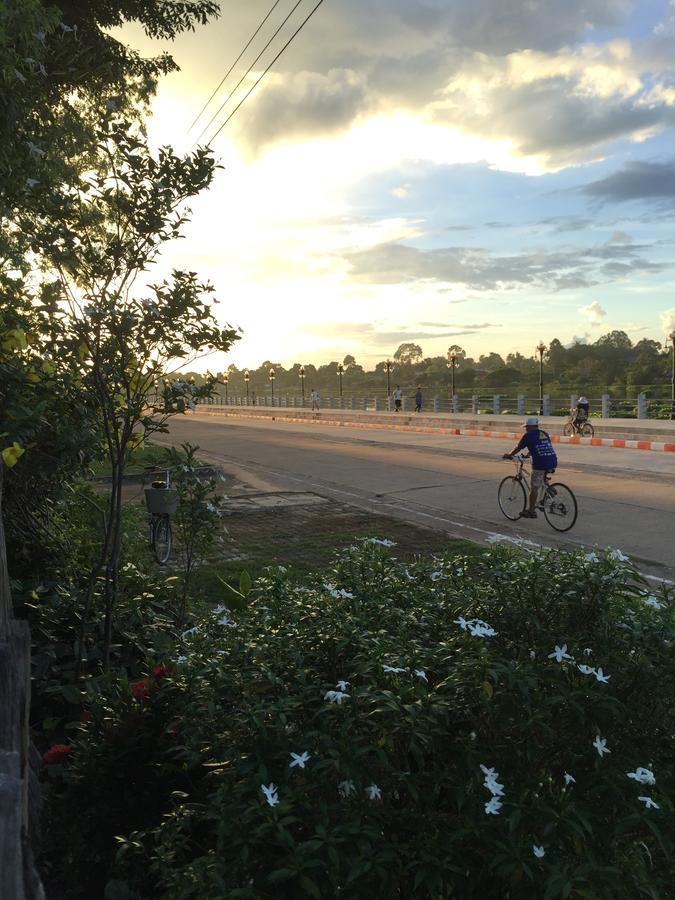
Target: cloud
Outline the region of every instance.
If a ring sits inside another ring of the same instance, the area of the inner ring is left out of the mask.
[[[299,331],[317,336],[323,336],[332,337],[338,334],[347,337],[358,337],[370,334],[374,331],[374,326],[372,323],[350,322],[326,322],[322,323],[308,324],[301,327]]]
[[[603,281],[613,281],[626,275],[662,271],[666,264],[653,263],[641,255],[651,248],[647,244],[617,243],[611,241],[607,243],[585,247],[572,246],[532,250],[518,254],[506,255],[493,254],[481,247],[451,246],[426,250],[393,241],[379,244],[365,250],[346,254],[344,258],[349,267],[349,278],[354,281],[375,284],[392,284],[422,282],[457,284],[480,291],[515,288],[530,285],[556,290],[588,287]]]
[[[580,307],[579,310],[588,320],[592,326],[598,326],[602,324],[604,319],[607,315],[606,311],[599,302],[595,301],[584,307]]]
[[[675,203],[675,159],[663,162],[654,162],[638,161],[632,162],[620,170],[602,179],[589,183],[582,188],[583,193],[605,202],[622,202],[638,200],[645,201],[660,201],[669,204]]]
[[[661,327],[666,334],[675,331],[675,306],[661,312],[659,317]]]

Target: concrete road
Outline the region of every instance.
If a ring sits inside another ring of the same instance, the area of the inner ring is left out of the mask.
[[[507,539],[551,546],[617,547],[634,558],[641,570],[654,578],[675,581],[675,454],[595,447],[558,446],[559,466],[556,477],[574,489],[579,505],[579,518],[572,531],[561,535],[553,531],[540,514],[539,519],[510,522],[500,513],[496,498],[499,481],[515,467],[499,456],[513,447],[507,442],[488,438],[349,430],[334,426],[293,424],[277,421],[234,419],[225,420],[198,414],[172,420],[170,435],[160,440],[176,444],[189,440],[229,471],[262,490],[289,489],[312,491],[364,508],[447,531],[451,536],[484,542],[501,535]]]

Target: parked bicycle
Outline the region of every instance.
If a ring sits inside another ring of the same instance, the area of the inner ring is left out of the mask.
[[[177,494],[171,487],[170,478],[171,469],[166,469],[164,480],[153,481],[151,488],[145,488],[146,503],[149,513],[149,535],[150,543],[157,561],[161,565],[166,564],[170,557],[172,546],[172,535],[171,516],[177,509]]]
[[[535,508],[542,510],[549,525],[559,532],[566,532],[572,528],[576,521],[578,513],[577,501],[571,489],[559,482],[550,482],[550,476],[546,475]],[[498,489],[498,504],[503,514],[511,521],[517,521],[525,511],[531,487],[531,477],[524,466],[529,457],[524,454],[517,454],[513,460],[516,466],[516,476],[507,476],[501,482]]]
[[[587,420],[578,420],[575,414],[573,414],[563,428],[563,434],[566,436],[571,436],[576,434],[581,436],[594,437],[594,429],[591,423]]]

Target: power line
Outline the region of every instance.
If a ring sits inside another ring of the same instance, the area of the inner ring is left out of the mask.
[[[236,65],[244,54],[280,1],[281,0],[275,0],[272,6],[238,56],[232,64],[215,89],[201,109],[187,130],[188,135],[207,108],[221,87],[233,70]]]
[[[270,63],[258,79],[247,92],[234,109],[227,117],[210,139],[207,146],[211,144],[226,125],[273,65],[274,65],[286,49],[324,1],[325,0],[319,0],[293,34]]]
[[[195,142],[195,144],[199,142],[205,133],[229,101],[255,65],[277,36],[283,27],[293,14],[303,0],[296,0],[294,5],[252,63],[244,74],[200,133]]]

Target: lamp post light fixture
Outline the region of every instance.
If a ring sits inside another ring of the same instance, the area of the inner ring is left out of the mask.
[[[455,395],[455,371],[457,360],[457,354],[453,351],[448,351],[448,359],[451,366],[451,400]]]
[[[274,406],[274,388],[275,372],[274,368],[270,368],[269,373],[269,378],[271,385],[271,390],[272,406]]]
[[[223,381],[225,389],[225,405],[228,405],[228,387],[229,377],[226,373],[223,377]]]
[[[249,385],[250,375],[249,370],[245,370],[244,374],[244,378],[246,390],[246,402],[249,406]]]
[[[342,377],[343,378],[344,367],[342,363],[337,363],[337,372],[339,379],[339,392],[341,399],[343,395]]]
[[[390,387],[390,374],[392,367],[392,362],[388,358],[385,362],[385,370],[387,378],[387,396],[390,396],[391,392]]]
[[[546,349],[546,346],[541,339],[536,349],[539,355],[539,414],[543,415],[544,408],[543,403],[543,355]]]
[[[302,404],[303,408],[305,404],[305,370],[304,366],[300,366],[299,374],[301,381]]]
[[[671,420],[675,420],[675,329],[669,333],[668,337],[672,344],[672,357],[671,380]]]

